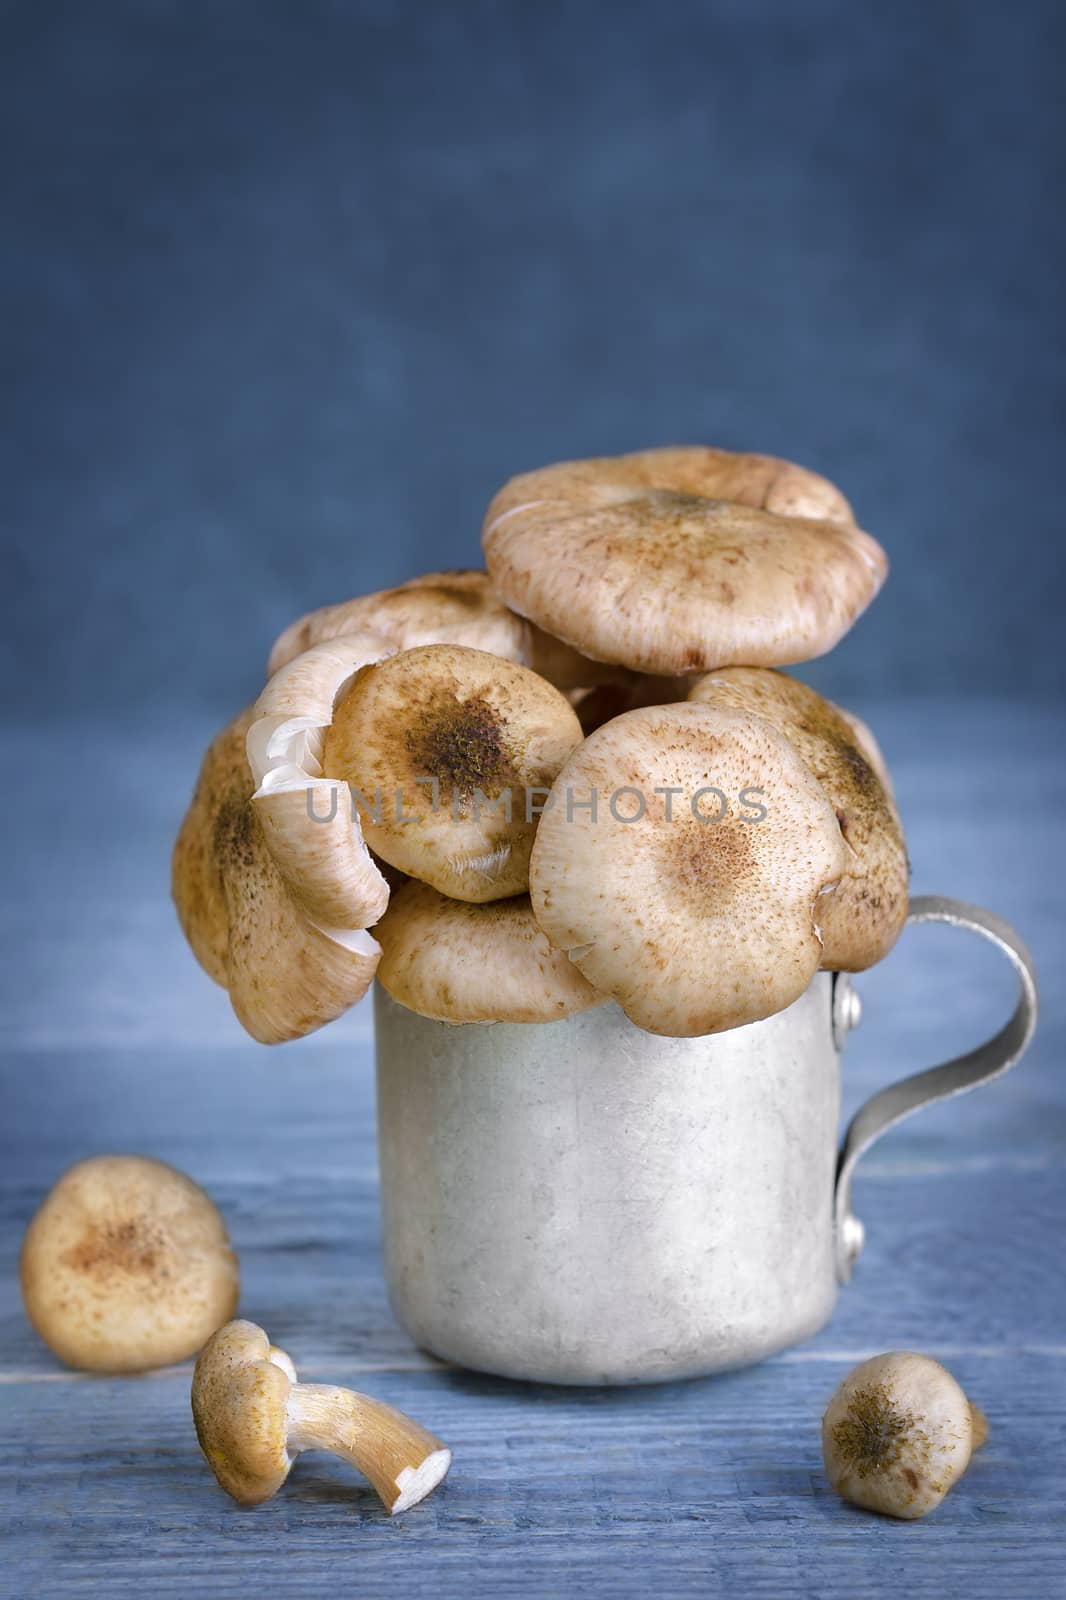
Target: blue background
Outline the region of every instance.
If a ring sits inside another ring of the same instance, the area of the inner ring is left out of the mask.
[[[477,562],[480,513],[507,475],[561,457],[691,440],[780,452],[836,478],[894,561],[889,588],[813,681],[843,697],[960,692],[1048,697],[1061,693],[1063,342],[1063,6],[906,0],[882,8],[827,0],[649,4],[151,3],[4,5],[3,135],[7,158],[2,293],[8,345],[4,438],[4,609],[0,679],[15,715],[185,705],[223,716],[256,692],[271,638],[297,612],[437,566]]]

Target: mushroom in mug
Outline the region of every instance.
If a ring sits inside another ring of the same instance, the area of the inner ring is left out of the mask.
[[[563,694],[527,668],[484,652],[456,645],[428,645],[393,656],[357,676],[338,703],[333,721],[325,732],[322,768],[330,779],[343,781],[358,792],[364,835],[378,856],[456,899],[484,902],[525,892],[528,882],[528,860],[540,810],[561,765],[582,737],[579,721]]]
[[[530,866],[530,898],[537,923],[597,990],[614,997],[634,1023],[652,1033],[684,1038],[717,1032],[769,1016],[797,1000],[818,969],[823,950],[817,924],[821,902],[847,869],[847,853],[833,809],[817,781],[787,740],[764,720],[692,703],[632,710],[599,728],[572,754],[557,778],[534,843]]]
[[[583,656],[558,639],[554,639],[506,607],[493,590],[487,573],[479,569],[453,569],[418,576],[389,589],[310,611],[288,626],[275,642],[270,654],[268,670],[271,675],[297,656],[319,644],[346,634],[374,632],[397,651],[433,643],[452,643],[479,649],[528,666],[560,689],[587,687],[603,681],[610,669]]]
[[[237,1308],[240,1273],[221,1216],[204,1190],[186,1175],[159,1160],[133,1155],[102,1155],[75,1164],[57,1181],[28,1226],[21,1253],[20,1274],[25,1309],[35,1330],[54,1353],[71,1368],[110,1373],[132,1373],[188,1359]]]
[[[709,670],[732,663],[782,665],[830,651],[874,597],[887,574],[887,558],[877,542],[854,525],[847,502],[831,484],[806,470],[771,458],[692,448],[645,451],[622,457],[563,463],[510,480],[491,502],[481,537],[491,581],[508,606],[587,656],[650,673],[675,674]]]
[[[553,1021],[604,1003],[607,997],[596,992],[562,951],[555,949],[535,923],[528,895],[480,904],[465,903],[442,895],[427,885],[412,881],[394,895],[385,916],[375,931],[383,952],[377,975],[380,985],[394,1000],[421,1015],[450,1023],[497,1021],[528,1023]]]
[[[761,716],[789,740],[821,785],[834,808],[849,855],[849,865],[836,890],[819,908],[819,925],[823,942],[822,967],[828,970],[862,971],[884,958],[902,931],[908,908],[909,863],[902,827],[890,790],[860,747],[861,733],[841,709],[795,678],[765,668],[725,668],[697,679],[690,692],[690,701]]]
[[[375,636],[347,636],[310,650],[277,673],[256,703],[219,734],[208,749],[192,801],[175,845],[172,875],[173,896],[186,937],[205,970],[227,989],[240,1023],[260,1042],[275,1043],[299,1037],[340,1016],[368,991],[381,951],[367,929],[380,918],[388,901],[388,885],[368,853],[346,789],[323,778],[318,761],[323,727],[331,719],[333,700],[365,662],[381,659],[387,648]]]
[[[843,1380],[830,1401],[822,1422],[823,1456],[830,1484],[843,1498],[860,1507],[907,1520],[919,1518],[935,1508],[968,1467],[973,1452],[986,1442],[988,1429],[985,1414],[971,1404],[955,1378],[934,1359],[911,1352],[890,1352],[861,1363]]]
[[[338,1386],[298,1383],[294,1364],[284,1351],[272,1345],[263,1329],[248,1320],[236,1320],[219,1329],[201,1351],[193,1376],[191,1402],[198,1441],[221,1487],[242,1505],[258,1505],[271,1498],[286,1480],[297,1454],[310,1449],[326,1449],[352,1464],[370,1483],[391,1516],[415,1506],[444,1478],[451,1464],[451,1451],[414,1420],[383,1402]]]
[[[481,649],[508,659],[525,663],[529,650],[528,624],[508,609],[492,590],[486,572],[476,569],[458,569],[421,575],[389,589],[318,609],[295,620],[276,640],[269,658],[270,675],[314,646],[344,634],[374,632],[397,651],[431,643],[454,643]]]

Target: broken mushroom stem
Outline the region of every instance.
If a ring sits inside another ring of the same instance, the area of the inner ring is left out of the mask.
[[[367,1478],[391,1516],[417,1504],[439,1483],[450,1467],[451,1452],[418,1422],[385,1403],[355,1391],[332,1385],[297,1383],[290,1390],[287,1407],[287,1445],[293,1455],[307,1449],[324,1449],[346,1460]]]
[[[308,1449],[324,1449],[346,1460],[368,1479],[390,1516],[406,1510],[420,1502],[444,1478],[451,1464],[451,1452],[442,1442],[412,1418],[381,1401],[336,1385],[300,1383],[287,1352],[271,1345],[264,1331],[253,1323],[237,1319],[218,1330],[200,1354],[192,1382],[192,1407],[200,1444],[222,1488],[242,1504],[255,1505],[272,1497],[285,1481],[297,1455]]]

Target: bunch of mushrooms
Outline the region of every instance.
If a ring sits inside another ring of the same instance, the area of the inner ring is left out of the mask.
[[[482,536],[486,570],[435,573],[300,617],[276,640],[263,693],[211,743],[174,852],[173,893],[190,946],[254,1038],[270,1043],[296,1038],[337,1018],[378,980],[396,1002],[443,1022],[545,1022],[614,1000],[640,1029],[690,1037],[744,1025],[788,1007],[821,969],[859,971],[882,959],[899,934],[907,912],[908,859],[889,777],[873,735],[859,719],[779,669],[829,652],[878,592],[888,569],[884,553],[831,482],[773,457],[691,446],[560,464],[511,479],[489,505]]]

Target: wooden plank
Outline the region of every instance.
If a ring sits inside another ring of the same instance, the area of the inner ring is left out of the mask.
[[[251,1512],[229,1502],[215,1486],[195,1443],[184,1380],[94,1381],[76,1387],[37,1383],[0,1392],[6,1446],[0,1464],[5,1596],[201,1592],[220,1597],[255,1591],[314,1597],[345,1584],[361,1595],[385,1595],[394,1585],[452,1595],[669,1594],[853,1597],[882,1592],[888,1573],[894,1590],[916,1595],[1047,1596],[1057,1591],[1066,1526],[1066,1467],[1044,1452],[1049,1394],[1064,1370],[1061,1360],[1028,1356],[995,1363],[955,1359],[957,1375],[990,1408],[991,1442],[938,1512],[920,1525],[896,1524],[854,1511],[837,1500],[823,1480],[818,1419],[843,1365],[770,1365],[704,1382],[621,1391],[532,1389],[455,1372],[367,1377],[339,1369],[336,1374],[418,1414],[450,1441],[456,1456],[452,1476],[429,1501],[391,1524],[351,1472],[328,1456],[305,1457],[275,1500]]]

